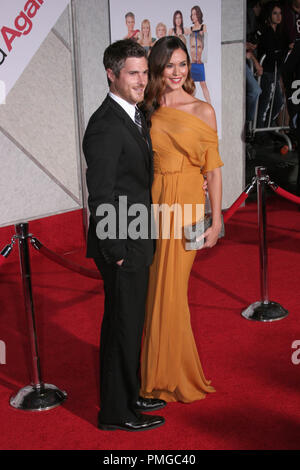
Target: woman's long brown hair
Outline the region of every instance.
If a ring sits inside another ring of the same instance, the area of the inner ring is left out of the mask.
[[[174,13],[173,18],[173,30],[175,35],[176,33],[176,23],[175,19],[177,15],[180,15],[181,17],[181,22],[180,26],[181,30],[181,33],[184,34],[183,17],[182,12],[180,10],[176,10]]]
[[[192,20],[192,11],[195,10],[198,21],[200,25],[203,23],[203,14],[201,8],[199,6],[195,6],[191,8],[191,22]]]
[[[163,73],[166,66],[170,61],[172,55],[175,50],[181,49],[187,54],[188,74],[185,82],[182,88],[189,94],[193,95],[195,90],[195,84],[191,77],[191,73],[190,71],[191,67],[189,55],[186,46],[181,40],[181,39],[175,36],[167,36],[162,38],[161,38],[156,42],[152,48],[148,58],[149,72],[149,81],[145,91],[145,96],[142,108],[145,114],[148,126],[150,127],[150,120],[153,112],[159,108],[162,97],[165,90],[165,85],[163,77]]]

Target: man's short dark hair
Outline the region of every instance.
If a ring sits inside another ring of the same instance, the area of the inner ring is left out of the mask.
[[[130,39],[126,39],[124,40],[120,40],[113,43],[106,48],[103,58],[103,62],[105,70],[110,69],[113,71],[114,75],[118,78],[121,70],[124,66],[126,59],[132,57],[136,57],[138,58],[143,57],[147,58],[147,52],[141,45]]]

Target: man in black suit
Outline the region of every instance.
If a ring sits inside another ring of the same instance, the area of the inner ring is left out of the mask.
[[[148,68],[145,50],[138,44],[131,40],[122,40],[111,44],[105,51],[103,61],[107,74],[110,91],[103,103],[91,117],[84,136],[83,148],[87,163],[87,183],[89,195],[90,222],[88,235],[87,256],[93,258],[103,278],[105,294],[105,306],[101,331],[100,354],[100,410],[98,418],[98,428],[105,430],[120,429],[132,431],[152,429],[165,423],[163,417],[143,414],[139,411],[151,411],[160,409],[167,404],[162,400],[139,398],[139,359],[145,311],[145,305],[148,282],[148,271],[154,254],[154,241],[151,237],[151,188],[153,177],[152,150],[148,131],[143,118],[137,107],[137,103],[142,102],[148,78]],[[147,213],[148,235],[142,238],[133,237],[127,234],[133,215],[127,217],[129,208],[134,209],[134,204],[142,204]],[[104,222],[105,208],[113,208],[111,213],[116,215],[116,220],[105,233]],[[118,206],[121,199],[123,206]]]

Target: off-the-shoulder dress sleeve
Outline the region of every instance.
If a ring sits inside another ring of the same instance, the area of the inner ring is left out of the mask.
[[[224,165],[223,161],[222,161],[219,153],[218,144],[217,138],[216,137],[216,142],[210,143],[207,144],[207,148],[205,154],[205,162],[203,166],[202,167],[202,173],[205,173],[213,170]]]

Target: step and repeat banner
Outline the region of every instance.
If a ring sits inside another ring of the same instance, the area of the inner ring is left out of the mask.
[[[12,1],[1,1],[0,34],[0,104],[5,103],[5,98],[20,76],[68,4],[70,0],[14,0]]]
[[[199,2],[184,0],[179,1],[169,0],[162,1],[158,0],[110,0],[110,22],[111,42],[121,39],[130,38],[140,43],[149,53],[156,40],[167,35],[178,35],[186,45],[190,55],[192,66],[192,76],[196,85],[196,97],[211,103],[216,112],[219,138],[221,138],[221,26],[221,0],[203,0]]]

